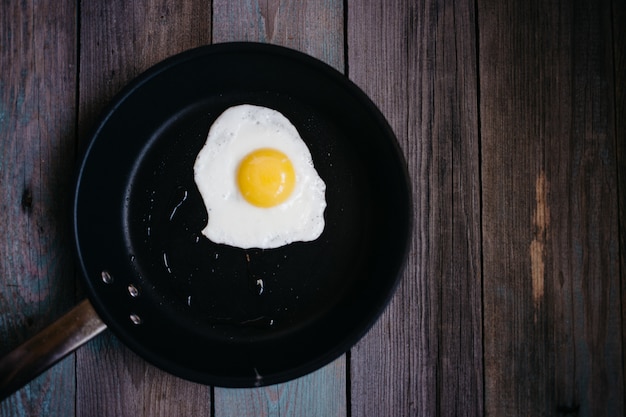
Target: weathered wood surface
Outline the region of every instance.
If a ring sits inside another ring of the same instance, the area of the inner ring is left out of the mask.
[[[75,6],[73,1],[3,2],[0,8],[0,234],[0,355],[4,355],[73,305],[75,288],[74,265],[71,251],[57,248],[70,248],[68,209],[71,197],[67,190],[71,188],[75,142],[75,123],[77,78]],[[75,358],[69,358],[0,405],[0,415],[61,415],[74,413],[75,382]]]
[[[285,384],[250,390],[220,389],[193,384],[163,373],[126,350],[111,334],[103,334],[0,404],[0,416],[196,416],[361,416],[466,415],[624,416],[626,269],[626,70],[626,8],[622,0],[593,2],[396,0],[380,2],[350,0],[276,1],[55,1],[11,0],[0,3],[0,305],[0,355],[8,351],[70,308],[83,296],[75,274],[67,216],[76,157],[93,122],[108,100],[136,75],[158,61],[177,52],[207,43],[242,40],[278,43],[310,53],[345,73],[365,90],[386,115],[404,151],[413,183],[415,220],[410,257],[398,292],[376,326],[346,355],[313,374]]]
[[[625,277],[626,273],[626,70],[626,33],[623,29],[626,25],[626,8],[624,3],[614,2],[612,10],[613,49],[614,53],[613,60],[615,78],[613,87],[615,92],[615,134],[617,151],[618,185],[619,229],[620,239],[619,248],[621,287],[622,325],[622,372],[626,382],[626,333],[623,329],[626,322],[626,281]]]
[[[412,4],[396,1],[385,3],[384,7],[376,3],[350,4],[348,10],[348,60],[350,77],[368,93],[387,116],[405,152],[413,182],[415,222],[411,253],[402,284],[389,309],[372,331],[353,350],[351,358],[352,380],[352,416],[392,415],[389,410],[402,410],[403,415],[481,415],[483,408],[481,295],[480,200],[475,18],[473,4],[429,1]]]
[[[487,414],[502,416],[517,415],[521,410],[529,415],[578,415],[609,416],[624,415],[624,384],[621,316],[615,120],[611,12],[610,3],[577,1],[560,6],[551,2],[531,1],[523,2],[478,2],[480,43],[479,58],[482,170],[485,357],[485,393]]]

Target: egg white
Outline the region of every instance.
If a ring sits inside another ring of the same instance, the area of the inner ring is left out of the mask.
[[[208,222],[202,233],[211,241],[245,249],[250,248],[268,249],[283,246],[296,241],[311,241],[317,239],[324,230],[325,190],[326,186],[314,167],[310,151],[291,122],[278,111],[264,107],[245,104],[229,108],[216,119],[209,131],[205,144],[197,156],[194,166],[194,179],[208,212]],[[252,205],[243,198],[237,185],[236,174],[241,160],[249,153],[260,148],[273,148],[287,155],[295,169],[296,178],[294,190],[285,202],[265,209]]]

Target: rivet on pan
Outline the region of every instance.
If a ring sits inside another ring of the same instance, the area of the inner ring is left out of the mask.
[[[138,325],[142,323],[142,319],[137,315],[133,313],[131,313],[129,317],[133,324]]]
[[[108,271],[104,270],[101,273],[101,277],[103,282],[107,284],[111,284],[113,282],[113,278],[111,274]]]
[[[134,285],[130,284],[129,286],[128,284],[128,291],[131,297],[135,298],[136,297],[140,295],[139,291]]]

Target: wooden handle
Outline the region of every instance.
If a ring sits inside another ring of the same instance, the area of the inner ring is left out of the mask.
[[[97,314],[88,300],[84,300],[70,311],[4,357],[0,359],[0,402],[6,398],[70,353],[103,331],[106,327]]]

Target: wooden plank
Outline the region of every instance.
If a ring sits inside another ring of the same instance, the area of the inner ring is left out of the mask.
[[[424,1],[412,2],[396,1],[379,4],[353,1],[348,3],[348,50],[349,76],[371,96],[389,120],[404,150],[413,182],[415,230],[407,268],[397,294],[382,319],[351,353],[352,416],[389,415],[482,415],[482,367],[479,161],[475,18],[472,2]]]
[[[74,302],[74,270],[68,219],[69,196],[66,192],[72,182],[75,139],[75,77],[76,73],[75,22],[75,1],[23,1],[19,2],[3,2],[0,6],[0,73],[0,192],[1,198],[0,223],[1,236],[0,245],[0,356],[8,353],[72,306]],[[74,358],[70,357],[0,404],[0,416],[23,416],[32,415],[65,416],[74,412]]]
[[[215,411],[217,417],[238,417],[247,416],[264,417],[275,416],[288,417],[347,416],[346,395],[345,361],[341,359],[308,375],[289,382],[256,389],[215,389]]]
[[[133,78],[161,60],[184,50],[211,43],[211,7],[207,2],[196,0],[174,3],[164,0],[143,0],[135,2],[114,1],[104,4],[91,0],[81,3],[81,21],[80,34],[81,44],[80,67],[79,130],[82,139],[91,127],[98,115],[113,96]]]
[[[626,33],[623,29],[626,25],[626,2],[615,0],[612,5],[613,49],[614,56],[613,65],[615,77],[614,83],[615,103],[615,132],[617,155],[617,181],[619,197],[618,204],[619,209],[620,261],[622,320],[622,327],[626,321],[626,73],[624,69],[626,65]],[[622,370],[626,385],[626,332],[622,332]]]
[[[299,50],[318,58],[341,71],[344,67],[343,40],[343,2],[338,0],[328,1],[245,1],[215,0],[213,4],[213,42],[246,41],[273,43]],[[215,410],[217,416],[314,416],[323,415],[346,416],[346,370],[345,355],[318,371],[294,381],[264,388],[237,390],[215,388]]]
[[[480,102],[482,143],[485,371],[485,410],[490,416],[545,415],[609,416],[624,415],[623,390],[622,349],[619,286],[616,160],[612,82],[613,72],[609,3],[576,1],[565,4],[539,1],[517,2],[478,1],[479,32]]]
[[[121,1],[104,2],[88,0],[80,3],[80,50],[79,129],[83,137],[111,97],[135,76],[157,62],[178,52],[210,42],[211,6],[203,1],[172,2],[163,0]],[[211,411],[211,388],[178,379],[155,368],[130,352],[110,334],[105,334],[77,352],[77,416],[148,416],[209,415]]]
[[[317,0],[304,2],[272,0],[267,1],[241,0],[237,1],[215,0],[213,4],[213,40],[216,44],[220,42],[243,41],[260,42],[276,44],[299,50],[315,57],[343,72],[344,68],[344,53],[343,2],[339,0]]]

